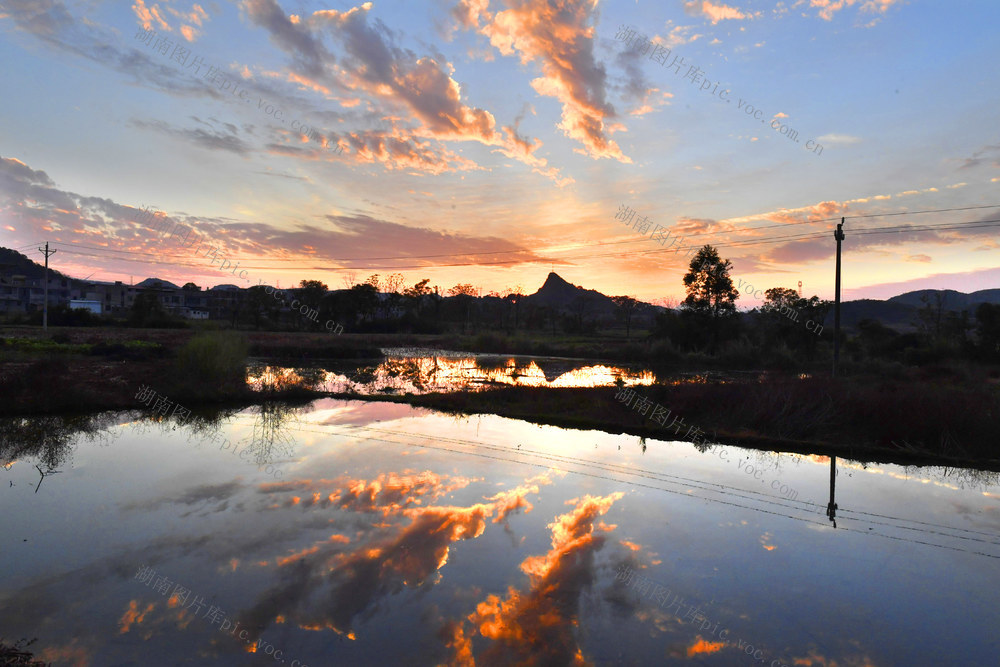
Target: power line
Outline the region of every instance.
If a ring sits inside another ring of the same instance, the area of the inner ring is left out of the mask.
[[[544,453],[522,448],[516,450],[506,447],[458,438],[449,438],[436,435],[381,429],[365,426],[342,431],[297,427],[291,430],[340,437],[359,437],[370,441],[398,445],[411,446],[476,456],[500,461],[550,469],[552,464],[538,463],[476,451],[482,449],[501,453],[527,455],[564,464],[570,463],[585,468],[592,468],[595,472],[571,469],[567,472],[618,483],[624,483],[691,498],[691,493],[628,479],[619,479],[608,475],[614,473],[646,478],[663,483],[679,483],[666,479],[657,479],[651,475],[673,477],[684,482],[685,487],[695,486],[690,482],[706,484],[743,491],[734,487],[639,469],[632,469],[625,466],[584,460],[552,453]],[[693,496],[705,501],[722,504],[826,527],[826,522],[814,521],[809,518],[707,496]],[[911,539],[867,530],[854,529],[843,526],[839,529],[865,534],[873,534],[890,539],[1000,559],[998,555],[915,539]],[[821,506],[805,501],[789,501],[800,503],[807,507],[791,507],[773,500],[761,500],[722,490],[709,489],[698,485],[700,489],[724,495],[730,495],[781,508],[807,510]],[[865,519],[855,520],[902,530],[932,533],[956,539],[996,544],[1000,543],[916,528]],[[372,431],[413,438],[420,438],[431,442],[404,442],[365,435],[364,431]],[[914,522],[908,519],[861,512],[856,512],[890,520]],[[465,449],[454,449],[436,444],[441,442],[470,447],[472,451]],[[925,522],[916,522],[947,530],[963,530]]]
[[[551,260],[539,259],[502,260],[487,262],[464,262],[445,264],[431,264],[392,266],[370,266],[352,267],[348,266],[298,265],[290,268],[301,270],[337,271],[356,268],[367,270],[427,270],[473,266],[494,266],[537,263]],[[979,221],[969,221],[958,223],[944,223],[936,225],[910,226],[900,225],[884,228],[862,228],[853,232],[861,235],[910,232],[923,232],[986,228],[996,226],[1000,219]],[[715,248],[740,247],[809,240],[825,237],[825,232],[807,232],[794,235],[783,235],[713,244]],[[700,248],[700,244],[643,250],[624,253],[616,252],[589,254],[563,258],[559,261],[575,261],[598,258],[642,255]],[[181,255],[169,255],[95,247],[89,247],[104,252],[114,252],[147,256],[173,257]],[[197,268],[202,265],[182,262],[157,262],[153,260],[129,260],[125,258],[115,258],[124,261],[142,261],[146,263],[172,264]],[[284,267],[241,264],[242,268],[258,270],[282,270]],[[332,258],[328,261],[347,262],[360,261],[356,259]],[[64,250],[72,254],[101,257],[93,254]],[[84,246],[59,242],[65,248],[75,248]],[[288,259],[274,261],[299,262],[303,260]]]

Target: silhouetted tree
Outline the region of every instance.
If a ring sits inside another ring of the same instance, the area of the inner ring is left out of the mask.
[[[795,289],[778,287],[767,289],[765,293],[765,301],[761,309],[762,337],[764,342],[780,341],[793,348],[803,347],[811,351],[815,348],[818,337],[815,333],[818,327],[808,328],[807,324],[810,320],[822,324],[832,303],[828,301],[822,301],[816,295],[807,299],[800,297]]]
[[[356,285],[348,291],[350,308],[355,316],[370,322],[374,321],[375,313],[379,303],[378,293],[375,287],[366,282],[365,284]]]
[[[688,272],[683,279],[687,295],[684,301],[684,308],[697,316],[711,332],[711,351],[715,350],[722,328],[736,313],[735,301],[739,294],[733,285],[729,272],[732,267],[730,260],[721,260],[716,249],[710,245],[704,245],[690,262]]]
[[[403,291],[404,296],[416,298],[431,294],[433,290],[428,286],[429,282],[429,279],[423,279],[414,285],[413,287],[407,288]]]
[[[630,329],[633,315],[640,304],[636,299],[630,296],[616,296],[611,298],[617,307],[618,312],[624,321],[626,328],[626,337],[630,338]]]
[[[264,286],[259,285],[248,288],[247,295],[243,305],[244,311],[252,322],[255,329],[260,329],[263,318],[267,316],[268,311],[276,302],[273,297],[267,294]]]
[[[136,297],[129,313],[128,321],[132,326],[143,327],[153,327],[160,326],[164,323],[169,321],[169,316],[163,308],[156,294],[152,292],[140,292]]]
[[[980,353],[988,359],[1000,359],[1000,305],[985,303],[978,306],[975,312],[976,323],[976,332],[978,336]]]

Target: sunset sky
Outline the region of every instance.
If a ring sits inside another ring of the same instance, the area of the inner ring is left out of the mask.
[[[784,286],[832,299],[835,220],[845,215],[844,298],[882,298],[928,286],[968,291],[1000,287],[1000,226],[870,234],[862,230],[1000,220],[999,4],[993,0],[934,3],[897,0],[699,1],[450,0],[206,1],[0,0],[0,244],[43,261],[36,247],[48,240],[57,251],[51,266],[76,277],[137,282],[152,275],[177,282],[254,284],[319,279],[337,289],[348,275],[403,273],[407,286],[427,277],[444,291],[459,282],[481,286],[484,294],[517,286],[534,293],[551,269],[578,286],[645,299],[682,298],[687,259],[614,219],[622,205],[670,231],[685,246],[715,245],[733,264],[732,275],[761,288]],[[186,224],[248,272],[243,282],[137,221],[144,205]],[[616,38],[624,26],[651,41],[647,47]],[[771,126],[795,129],[797,141]]]

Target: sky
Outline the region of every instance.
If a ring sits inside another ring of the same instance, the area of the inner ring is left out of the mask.
[[[996,124],[1000,5],[992,0],[934,3],[905,0],[688,1],[682,0],[550,0],[208,1],[0,0],[0,244],[42,262],[38,246],[50,242],[52,267],[75,277],[134,282],[153,276],[181,283],[291,286],[315,278],[337,289],[374,275],[402,274],[405,286],[427,278],[443,292],[462,282],[489,292],[536,291],[551,270],[578,286],[660,303],[682,300],[691,249],[710,243],[732,264],[731,275],[754,290],[789,286],[830,300],[834,290],[835,225],[844,216],[843,298],[879,298],[930,287],[970,291],[1000,287],[1000,126]],[[142,208],[194,231],[198,245],[159,235],[146,224]],[[737,305],[752,307],[761,301],[744,293]],[[219,248],[216,258],[205,257],[206,244]],[[223,258],[241,271],[219,271]]]

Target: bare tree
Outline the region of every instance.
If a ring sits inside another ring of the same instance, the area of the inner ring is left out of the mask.
[[[356,284],[357,272],[355,271],[346,271],[342,277],[342,281],[346,289],[350,289]]]
[[[478,289],[470,284],[458,284],[449,290],[449,296],[455,296],[462,295],[474,297],[478,296]]]
[[[651,302],[652,304],[663,307],[669,309],[675,309],[679,306],[680,302],[677,298],[672,296],[668,296],[657,299]]]
[[[404,276],[400,273],[393,273],[385,278],[383,285],[384,291],[390,293],[394,293],[398,292],[404,281]]]

